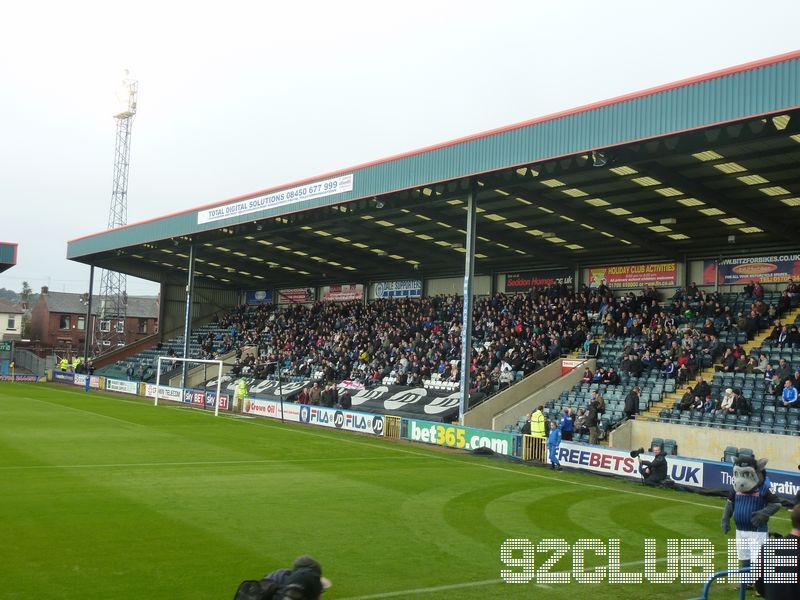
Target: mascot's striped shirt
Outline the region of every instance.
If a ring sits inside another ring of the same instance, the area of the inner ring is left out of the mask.
[[[769,490],[770,482],[766,478],[759,486],[748,493],[739,493],[732,490],[729,492],[728,499],[734,506],[733,517],[738,531],[767,532],[768,528],[767,523],[757,528],[752,524],[751,520],[754,513],[763,509],[769,504],[772,504],[781,501]]]

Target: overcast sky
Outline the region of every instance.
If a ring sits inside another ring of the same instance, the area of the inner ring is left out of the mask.
[[[88,267],[65,260],[67,240],[106,229],[111,192],[115,125],[111,113],[114,84],[126,67],[139,82],[139,108],[133,128],[129,191],[129,223],[224,199],[446,140],[796,49],[800,4],[797,0],[758,2],[533,1],[273,2],[115,2],[49,1],[5,4],[0,30],[0,240],[19,242],[18,265],[0,276],[0,286],[18,290],[26,279],[36,292],[44,284],[57,291],[84,292],[88,287]],[[129,294],[156,293],[156,284],[129,279]]]

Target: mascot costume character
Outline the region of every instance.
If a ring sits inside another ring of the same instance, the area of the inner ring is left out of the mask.
[[[751,456],[737,457],[733,467],[733,488],[729,493],[721,522],[722,531],[726,534],[730,531],[730,519],[732,515],[736,526],[737,555],[743,569],[749,567],[751,560],[755,560],[762,545],[766,542],[768,535],[768,519],[780,510],[781,502],[770,490],[770,483],[766,476],[765,467],[768,459],[757,460]]]

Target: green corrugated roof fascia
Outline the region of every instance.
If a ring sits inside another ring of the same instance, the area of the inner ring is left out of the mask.
[[[790,59],[604,105],[445,146],[342,172],[355,174],[353,191],[329,197],[306,201],[202,225],[197,224],[197,209],[71,241],[68,245],[68,259],[147,242],[314,208],[489,171],[668,134],[800,106],[800,57]]]
[[[16,261],[16,251],[17,247],[16,244],[4,243],[0,243],[0,264],[13,265]]]

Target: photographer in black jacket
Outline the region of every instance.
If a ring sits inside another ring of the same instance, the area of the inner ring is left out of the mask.
[[[654,446],[652,450],[655,458],[651,461],[643,461],[640,455],[643,451],[643,449],[636,450],[631,452],[631,456],[637,458],[639,462],[639,471],[643,478],[644,483],[648,485],[659,485],[667,479],[668,469],[666,459],[660,446]]]

